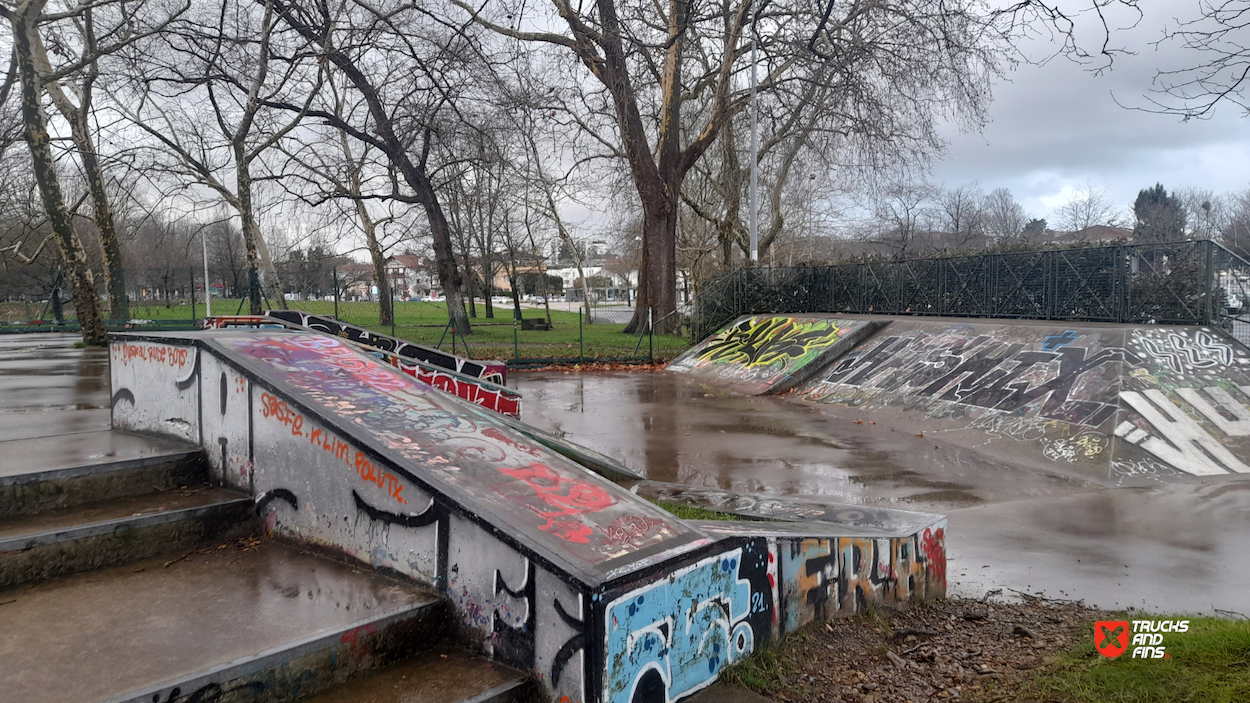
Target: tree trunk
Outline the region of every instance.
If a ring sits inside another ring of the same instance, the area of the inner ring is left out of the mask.
[[[667,333],[676,331],[680,321],[674,313],[676,309],[676,263],[675,248],[677,217],[676,202],[669,200],[657,204],[644,202],[642,256],[640,268],[638,296],[633,317],[624,332],[634,334],[646,330],[649,310],[656,332]]]
[[[109,319],[121,321],[130,319],[122,256],[114,219],[97,153],[90,134],[86,109],[78,109],[70,121],[72,138],[77,149],[93,205],[93,218],[100,242],[109,306]]]
[[[493,266],[489,262],[489,254],[483,250],[483,262],[482,266],[483,272],[485,292],[484,293],[484,302],[486,313],[486,318],[490,319],[494,319],[494,311],[492,297],[494,291],[493,286]]]
[[[400,170],[406,175],[405,179],[414,190],[418,200],[422,205],[430,227],[440,285],[444,293],[449,320],[454,330],[462,335],[472,334],[472,331],[460,291],[462,280],[452,246],[450,231],[445,215],[430,183],[404,155],[403,159],[407,162],[409,168]]]
[[[468,258],[466,255],[465,268],[469,275],[465,280],[465,291],[468,298],[469,313],[472,318],[477,318],[475,277],[468,262]]]
[[[386,273],[385,260],[380,253],[371,248],[370,252],[373,269],[373,277],[378,290],[379,316],[379,326],[388,326],[393,323],[392,296],[389,279]]]
[[[334,46],[328,31],[320,26],[315,27],[307,22],[295,11],[290,3],[274,2],[273,7],[291,28],[323,49],[328,60],[338,67],[364,99],[374,123],[373,131],[381,141],[384,153],[412,190],[425,211],[433,242],[439,280],[445,296],[449,319],[456,331],[463,335],[472,334],[460,294],[461,276],[454,256],[445,215],[426,173],[409,156],[404,145],[395,133],[393,119],[377,89],[352,58]]]
[[[257,315],[262,312],[260,270],[262,264],[265,271],[263,286],[270,305],[279,310],[288,309],[277,272],[254,216],[254,204],[252,194],[252,181],[248,162],[241,146],[235,145],[236,183],[238,199],[238,209],[241,219],[243,236],[246,248],[250,287],[249,296],[251,315]]]
[[[385,264],[385,259],[376,236],[376,226],[369,215],[363,202],[358,200],[354,203],[364,231],[367,246],[373,267],[374,279],[378,286],[379,310],[379,326],[389,326],[393,324],[393,315],[392,298],[389,279],[386,275]]]
[[[21,83],[22,115],[25,136],[32,158],[33,169],[49,223],[57,241],[70,276],[77,318],[81,326],[84,342],[91,345],[104,345],[107,341],[107,332],[99,312],[98,299],[85,251],[73,227],[56,172],[45,116],[41,102],[42,84],[36,74],[33,51],[38,19],[45,4],[45,0],[35,0],[13,11],[14,59],[17,63]]]
[[[536,242],[529,217],[529,209],[526,205],[525,225],[528,239],[532,253],[536,258],[539,278],[540,294],[542,296],[547,324],[549,328],[552,326],[552,321],[548,296],[547,275],[544,268],[545,256],[538,248]]]
[[[583,261],[581,255],[571,243],[569,243],[575,258],[575,264],[582,283],[582,290],[584,299],[583,304],[585,312],[585,322],[591,323],[591,299],[589,283],[583,269]]]
[[[511,295],[514,307],[513,316],[514,321],[518,321],[522,319],[521,310],[521,304],[518,280],[518,276],[514,252],[510,247],[509,252],[509,263],[507,268]]]

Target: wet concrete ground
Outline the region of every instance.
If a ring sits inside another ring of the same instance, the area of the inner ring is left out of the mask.
[[[1056,598],[1079,598],[1100,607],[1136,607],[1160,611],[1208,612],[1216,608],[1250,614],[1250,563],[1243,545],[1250,541],[1250,477],[1183,478],[1156,488],[1111,488],[1031,467],[1015,466],[899,428],[825,414],[821,409],[782,398],[750,398],[697,385],[678,375],[661,372],[578,373],[514,372],[509,383],[525,394],[525,420],[613,456],[651,478],[755,493],[776,494],[939,512],[949,515],[950,591],[955,594],[979,596],[993,588],[1039,591]],[[66,443],[56,436],[108,428],[107,351],[71,349],[75,335],[0,335],[0,445],[31,447],[41,443],[8,441],[46,436],[49,452]]]
[[[509,382],[524,394],[524,420],[622,460],[651,479],[750,492],[933,511],[948,515],[949,592],[977,597],[994,588],[1042,593],[1052,598],[1079,599],[1100,607],[1211,613],[1213,608],[1250,614],[1250,563],[1244,546],[1250,538],[1250,475],[1205,479],[1186,476],[1152,488],[1107,488],[1098,482],[992,459],[907,429],[876,424],[870,414],[851,420],[784,397],[745,397],[699,385],[679,375],[662,372],[514,372]]]
[[[58,701],[72,703],[108,700],[118,693],[145,688],[192,673],[241,661],[265,651],[403,611],[433,600],[429,595],[381,576],[302,553],[298,547],[268,541],[256,549],[196,553],[172,563],[166,556],[5,591],[0,609],[0,633],[38,633],[33,637],[13,636],[0,638],[0,699],[8,701]],[[68,662],[73,662],[73,676],[66,676]],[[195,639],[184,637],[187,632],[200,633]]]
[[[48,333],[0,335],[0,441],[46,437],[109,429],[109,397],[108,351],[104,349],[76,349],[71,346],[82,338],[78,335]]]
[[[110,433],[108,351],[104,349],[77,349],[71,346],[82,338],[78,335],[47,333],[0,335],[0,479],[27,472],[75,466],[106,458],[120,459],[139,458],[155,451],[167,451],[173,444]]]

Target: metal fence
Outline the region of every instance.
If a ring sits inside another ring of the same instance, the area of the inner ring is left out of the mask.
[[[464,300],[473,332],[468,336],[451,335],[445,301],[395,297],[385,306],[371,286],[339,286],[338,282],[352,280],[331,268],[321,278],[333,282],[321,288],[306,285],[285,293],[283,302],[262,297],[263,309],[286,307],[328,316],[424,345],[439,347],[480,359],[502,359],[517,367],[564,363],[645,363],[675,355],[690,343],[681,337],[652,335],[648,329],[630,335],[623,332],[634,311],[621,305],[593,306],[588,317],[580,303],[560,301],[523,301],[518,315],[510,298],[498,296],[489,304],[482,297]],[[103,271],[95,271],[101,309],[111,330],[164,330],[197,328],[204,316],[249,314],[244,288],[210,270],[207,284],[202,266],[181,267],[126,268],[125,273],[129,310],[125,319],[109,319]],[[21,277],[7,275],[0,283],[0,332],[75,331],[79,330],[69,283],[59,268],[21,269]]]
[[[1090,247],[907,260],[853,263],[822,266],[738,269],[704,287],[696,298],[691,323],[696,337],[706,336],[737,316],[752,313],[806,312],[1063,320],[1067,321],[1209,325],[1224,328],[1244,343],[1250,342],[1250,263],[1210,240],[1171,243]]]

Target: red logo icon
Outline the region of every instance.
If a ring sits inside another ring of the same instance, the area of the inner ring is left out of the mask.
[[[1102,655],[1109,658],[1116,658],[1125,652],[1128,646],[1129,638],[1129,623],[1125,621],[1096,621],[1095,626],[1095,634],[1094,638],[1097,651]]]

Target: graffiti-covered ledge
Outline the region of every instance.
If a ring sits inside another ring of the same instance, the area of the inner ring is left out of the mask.
[[[900,605],[945,594],[944,518],[929,515],[906,523],[904,534],[819,523],[790,522],[771,531],[762,522],[748,533],[724,534],[675,517],[526,436],[517,423],[423,384],[338,338],[306,332],[232,329],[182,334],[118,334],[110,339],[114,428],[177,438],[203,447],[214,480],[251,493],[270,533],[337,549],[360,561],[433,585],[446,593],[468,638],[500,661],[530,671],[553,700],[598,702],[673,701],[710,684],[724,667],[804,623],[872,605]]]

